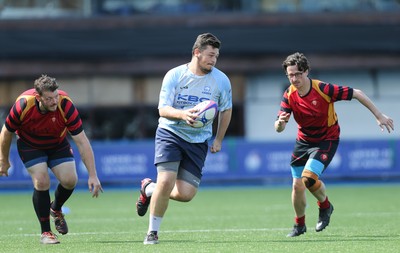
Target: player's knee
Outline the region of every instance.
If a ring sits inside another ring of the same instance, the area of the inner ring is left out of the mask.
[[[309,177],[303,176],[302,179],[302,181],[307,188],[313,187],[315,185],[316,181],[315,179]]]
[[[183,194],[185,195],[181,195],[179,201],[182,202],[188,202],[192,200],[193,198],[193,196],[191,195]]]
[[[306,187],[310,192],[314,192],[318,190],[321,186],[321,182],[316,175],[312,177],[305,175],[302,176],[302,181]]]
[[[188,202],[192,200],[196,194],[197,192],[197,188],[190,184],[185,181],[181,180],[177,180],[176,183],[175,187],[170,196],[173,199],[182,202]]]
[[[170,198],[177,201],[182,202],[188,202],[192,200],[195,194],[186,193],[180,192],[172,192]]]
[[[69,189],[70,190],[75,188],[77,183],[77,180],[71,179],[67,180],[65,180],[61,183],[62,185],[65,189]]]
[[[66,175],[61,178],[59,180],[61,184],[65,189],[69,189],[70,190],[75,188],[77,184],[78,179],[75,173],[70,175]]]
[[[302,181],[303,180],[295,180],[293,181],[292,190],[297,193],[301,193],[305,191],[306,188],[305,185]]]

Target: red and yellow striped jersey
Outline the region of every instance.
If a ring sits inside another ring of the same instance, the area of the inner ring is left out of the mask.
[[[340,133],[340,127],[338,123],[338,119],[334,107],[334,102],[342,100],[351,100],[353,96],[353,89],[350,87],[326,83],[318,80],[311,79],[311,89],[309,93],[302,97],[299,95],[295,86],[290,85],[284,93],[280,105],[281,107],[278,116],[283,112],[291,113],[298,124],[298,129],[297,140],[302,140],[315,143],[324,140],[334,140],[339,139]]]
[[[60,143],[65,139],[68,131],[72,135],[76,135],[83,131],[82,122],[78,111],[66,92],[58,89],[59,94],[58,109],[53,112],[48,112],[44,113],[39,110],[39,103],[35,97],[36,92],[33,88],[24,92],[17,98],[6,119],[5,124],[6,127],[9,131],[14,132],[26,143],[35,148],[44,149],[48,149],[53,147]]]

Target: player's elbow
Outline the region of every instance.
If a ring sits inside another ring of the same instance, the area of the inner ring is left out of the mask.
[[[356,100],[361,100],[359,99],[365,96],[365,95],[362,90],[358,89],[353,89],[353,98],[358,99]]]

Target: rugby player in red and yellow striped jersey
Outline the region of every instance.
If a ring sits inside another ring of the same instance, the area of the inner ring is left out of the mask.
[[[11,166],[9,159],[10,148],[14,131],[17,136],[17,147],[19,155],[32,179],[34,187],[33,198],[33,203],[35,211],[41,226],[41,237],[40,242],[46,244],[54,244],[59,243],[56,235],[51,231],[49,217],[53,217],[57,231],[62,234],[68,233],[68,227],[61,210],[63,205],[72,194],[77,182],[77,176],[75,162],[71,147],[67,138],[68,132],[76,144],[83,162],[87,168],[89,177],[88,182],[89,189],[93,197],[97,197],[102,189],[96,170],[93,152],[89,141],[82,127],[82,122],[78,111],[66,92],[58,89],[59,87],[55,79],[45,75],[43,75],[34,82],[34,89],[27,90],[20,95],[11,109],[0,134],[0,176],[8,176],[8,170]],[[55,194],[54,200],[52,202],[49,194],[50,180],[48,169],[49,167],[59,182]]]
[[[368,97],[360,90],[345,86],[336,85],[308,78],[310,67],[307,59],[302,53],[294,53],[286,58],[282,66],[291,84],[283,94],[277,119],[274,124],[276,131],[282,132],[292,114],[298,125],[298,133],[290,164],[293,179],[292,202],[295,213],[295,224],[292,231],[286,236],[291,237],[298,236],[306,232],[305,216],[306,200],[305,190],[308,189],[318,201],[319,211],[319,218],[315,229],[318,233],[329,225],[331,215],[334,209],[326,194],[325,184],[319,178],[327,167],[335,154],[339,143],[340,128],[334,106],[335,101],[356,99],[363,105],[371,111],[383,131],[385,127],[389,133],[394,129],[393,120],[381,112]]]

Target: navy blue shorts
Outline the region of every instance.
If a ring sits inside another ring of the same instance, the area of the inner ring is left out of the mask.
[[[175,134],[165,129],[161,128],[157,128],[155,142],[155,151],[154,164],[156,165],[160,163],[169,162],[173,162],[180,161],[180,168],[181,168],[189,172],[201,180],[202,172],[207,154],[208,148],[208,142],[206,141],[203,143],[190,143],[184,140]]]
[[[70,145],[67,139],[65,137],[64,141],[57,146],[53,148],[49,149],[37,149],[30,146],[20,139],[17,140],[17,147],[19,155],[26,168],[28,168],[40,163],[45,162],[47,163],[49,168],[52,168],[60,164],[65,162],[74,161],[73,153]]]

